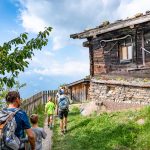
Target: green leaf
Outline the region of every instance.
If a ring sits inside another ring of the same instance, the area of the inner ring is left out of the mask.
[[[52,29],[53,28],[49,27],[44,30],[46,31],[41,32],[41,31],[39,32],[36,38],[28,39],[28,33],[24,33],[20,34],[20,36],[11,40],[7,42],[4,42],[0,47],[0,75],[2,76],[0,79],[0,84],[3,86],[8,85],[6,86],[11,87],[15,84],[15,80],[18,76],[20,72],[24,72],[25,68],[27,68],[29,63],[25,60],[30,59],[32,59],[32,57],[34,54],[35,50],[41,50],[43,46],[46,46],[48,42],[47,36],[48,36]],[[10,74],[12,74],[12,77],[10,77]]]

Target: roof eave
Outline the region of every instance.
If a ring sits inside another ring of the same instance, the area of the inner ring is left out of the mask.
[[[70,38],[77,39],[82,39],[86,38],[91,37],[105,33],[116,30],[121,29],[123,28],[132,26],[133,27],[135,25],[144,23],[150,21],[150,14],[146,15],[144,15],[136,18],[132,18],[125,20],[115,23],[110,24],[104,27],[100,28],[97,27],[83,32],[75,34],[70,35]]]
[[[90,82],[90,79],[82,79],[77,81],[76,81],[66,85],[68,86],[66,87],[70,87],[84,82]]]

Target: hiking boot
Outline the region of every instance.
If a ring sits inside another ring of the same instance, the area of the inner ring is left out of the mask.
[[[68,131],[65,127],[64,132],[64,133],[68,133],[66,132]]]
[[[54,129],[53,128],[53,125],[50,125],[50,130]]]
[[[64,129],[64,133],[67,133],[67,127],[65,125]]]

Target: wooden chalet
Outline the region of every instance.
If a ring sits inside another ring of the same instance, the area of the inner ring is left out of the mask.
[[[90,79],[82,79],[77,81],[76,81],[67,85],[69,91],[70,97],[73,101],[78,101],[82,102],[88,100],[90,83]]]
[[[109,74],[127,74],[134,75],[138,75],[140,74],[136,72],[142,71],[142,75],[145,73],[149,78],[150,68],[150,11],[148,11],[144,14],[140,13],[131,18],[128,18],[124,20],[118,20],[113,23],[109,23],[109,21],[105,21],[100,25],[95,28],[83,31],[83,32],[70,35],[71,38],[76,39],[88,39],[83,44],[84,47],[88,47],[89,48],[90,60],[90,74],[92,77],[95,76],[108,73]]]

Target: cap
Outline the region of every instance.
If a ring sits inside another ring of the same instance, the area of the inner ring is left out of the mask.
[[[60,89],[59,92],[60,95],[64,94],[64,89]]]

